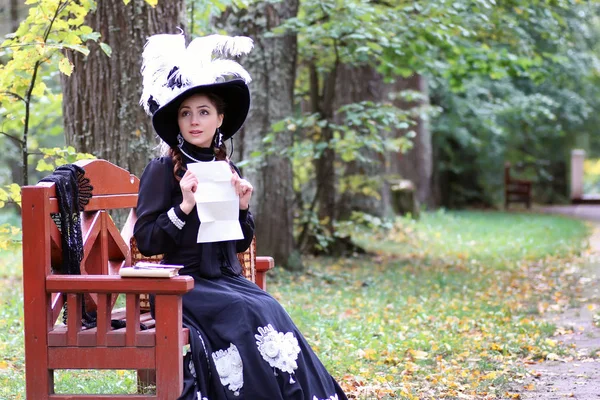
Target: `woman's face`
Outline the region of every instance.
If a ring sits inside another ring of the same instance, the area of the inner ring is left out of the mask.
[[[217,128],[221,126],[223,119],[223,114],[219,114],[215,106],[207,96],[202,94],[196,94],[186,99],[179,108],[178,113],[178,123],[181,134],[186,141],[198,147],[209,148]]]

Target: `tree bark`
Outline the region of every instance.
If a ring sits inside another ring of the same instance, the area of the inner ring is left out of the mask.
[[[374,153],[369,155],[373,158],[381,158],[381,163],[361,163],[356,161],[349,164],[345,172],[345,176],[364,173],[365,177],[376,175],[398,176],[412,181],[416,188],[418,202],[432,206],[436,204],[432,187],[433,162],[431,134],[427,125],[421,118],[416,118],[415,123],[410,129],[415,131],[416,136],[413,140],[413,148],[406,153],[393,152],[382,156]],[[417,74],[405,79],[398,77],[395,83],[391,85],[384,82],[383,78],[372,66],[364,66],[343,66],[340,70],[340,76],[337,91],[336,109],[346,104],[362,101],[369,101],[380,102],[387,101],[390,93],[405,90],[412,90],[420,92],[427,97],[427,83],[424,77]],[[381,200],[352,193],[342,193],[340,197],[338,214],[341,219],[347,218],[353,210],[363,211],[374,215],[383,216],[390,215],[393,211],[387,179],[382,179],[380,190]],[[400,108],[406,110],[423,104],[404,102],[398,99],[394,104]],[[381,132],[382,135],[387,135],[391,137],[398,137],[408,134],[403,130],[393,130],[389,133]]]
[[[317,196],[319,207],[319,219],[332,235],[335,229],[334,222],[337,218],[337,178],[335,168],[336,155],[334,149],[328,146],[314,162],[316,174]],[[311,110],[315,113],[319,113],[322,119],[333,122],[334,114],[334,105],[337,95],[337,77],[340,66],[337,61],[332,69],[327,74],[323,80],[322,97],[316,101],[312,98],[312,105],[317,104],[318,108]],[[327,125],[320,132],[319,140],[326,144],[332,141],[334,132],[332,128]],[[318,86],[313,80],[318,75],[311,72],[311,87]]]
[[[268,37],[264,35],[289,18],[297,16],[299,0],[284,0],[277,3],[261,2],[237,13],[228,12],[218,21],[230,35],[243,35],[251,37],[254,41],[254,49],[242,63],[253,78],[250,88],[252,96],[252,103],[249,116],[241,132],[235,136],[236,146],[243,159],[249,159],[252,152],[264,149],[262,140],[269,131],[272,124],[293,114],[293,95],[296,69],[297,39],[295,34]],[[293,177],[290,159],[274,153],[268,157],[262,165],[255,169],[246,168],[243,173],[255,188],[251,206],[256,218],[257,253],[272,255],[278,264],[288,269],[301,269],[302,265],[295,245],[293,233],[294,204]],[[279,150],[291,147],[293,140],[292,131],[279,134],[275,144]]]
[[[10,22],[10,26],[11,32],[15,32],[18,28],[20,23],[19,16],[19,1],[17,0],[10,0],[9,3]]]
[[[411,180],[415,184],[417,192],[417,197],[420,203],[433,208],[436,204],[432,187],[433,165],[433,155],[431,134],[427,122],[419,118],[415,119],[416,124],[409,129],[417,133],[413,140],[413,148],[406,153],[394,153],[388,154],[389,160],[389,166],[388,173],[401,175],[403,179]],[[404,90],[412,90],[420,92],[428,99],[428,87],[426,79],[422,76],[416,74],[412,76],[404,79],[398,78],[395,83],[393,89],[397,92]],[[396,100],[396,106],[405,109],[420,105]],[[397,135],[404,135],[406,132],[399,131]]]
[[[376,161],[368,163],[356,160],[349,163],[344,172],[344,177],[355,175],[363,175],[366,181],[370,177],[379,176],[380,187],[378,191],[381,197],[378,199],[372,196],[346,191],[340,194],[338,217],[343,220],[348,219],[353,211],[359,211],[378,216],[385,216],[391,213],[391,204],[385,188],[385,179],[381,179],[384,169],[384,159],[383,155],[367,149],[365,155]],[[344,65],[340,70],[338,86],[337,90],[339,95],[334,108],[338,109],[343,105],[365,101],[379,102],[386,100],[387,92],[383,77],[372,67],[367,65],[361,66],[352,66]],[[388,135],[382,129],[380,135]]]
[[[143,47],[148,36],[159,33],[178,33],[177,27],[185,27],[185,9],[183,0],[161,1],[153,8],[142,0],[132,0],[127,6],[121,1],[99,1],[95,12],[86,16],[86,23],[101,34],[101,41],[110,45],[113,54],[108,58],[96,43],[88,42],[90,53],[86,58],[78,52],[68,55],[75,66],[71,77],[61,75],[63,91],[63,110],[66,141],[80,152],[88,152],[125,168],[139,176],[150,158],[155,154],[154,149],[158,143],[149,118],[139,104],[142,87],[140,70]]]

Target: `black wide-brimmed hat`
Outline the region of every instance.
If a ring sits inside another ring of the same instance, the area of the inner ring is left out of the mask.
[[[252,49],[252,39],[245,37],[232,37],[220,35],[213,35],[194,39],[186,48],[184,35],[163,35],[150,36],[144,50],[142,70],[143,80],[143,91],[140,103],[152,118],[154,128],[159,137],[170,146],[176,147],[178,143],[177,115],[181,103],[194,94],[214,93],[225,102],[224,118],[220,130],[223,140],[231,138],[242,126],[247,116],[250,104],[250,96],[247,84],[251,81],[248,72],[235,61],[222,58],[228,55],[235,56],[246,54]]]

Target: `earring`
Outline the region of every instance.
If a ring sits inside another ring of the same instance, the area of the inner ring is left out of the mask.
[[[217,146],[219,149],[222,145],[222,138],[223,136],[219,128],[218,127],[216,133],[218,137]]]
[[[181,148],[183,144],[184,140],[184,139],[181,133],[178,133],[177,138],[178,143],[178,147]]]

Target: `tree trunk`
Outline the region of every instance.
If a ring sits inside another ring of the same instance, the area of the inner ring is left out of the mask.
[[[11,32],[15,32],[18,28],[20,23],[19,16],[19,1],[17,0],[9,0],[10,25]]]
[[[404,179],[412,181],[416,188],[418,202],[432,206],[436,204],[432,190],[432,175],[433,165],[431,136],[428,128],[423,120],[417,118],[412,129],[416,132],[416,136],[413,140],[413,148],[406,153],[392,153],[382,156],[374,153],[369,155],[373,158],[382,158],[380,163],[361,163],[356,161],[349,164],[345,172],[345,176],[363,174],[367,177],[377,175],[399,175]],[[421,75],[414,75],[406,79],[397,78],[396,83],[392,85],[385,83],[382,76],[373,68],[369,66],[344,66],[340,71],[336,109],[346,104],[362,101],[384,102],[388,100],[388,95],[393,91],[411,90],[418,91],[427,96],[427,82]],[[390,186],[386,179],[382,179],[380,190],[381,200],[358,194],[345,192],[341,194],[338,216],[342,219],[347,218],[353,210],[361,211],[380,216],[386,216],[391,214],[393,210],[390,194]],[[420,104],[396,101],[395,106],[407,110]],[[406,131],[393,130],[390,134],[382,131],[382,135],[387,135],[394,137],[405,135]]]
[[[360,175],[364,176],[365,181],[371,177],[379,177],[380,186],[378,190],[381,196],[379,199],[359,193],[347,191],[340,194],[338,219],[348,219],[353,211],[360,211],[382,217],[391,213],[391,206],[383,178],[384,164],[384,156],[371,150],[361,150],[369,152],[366,156],[377,161],[368,163],[355,160],[347,165],[343,177],[349,177],[353,175]],[[340,75],[337,89],[338,93],[338,98],[335,105],[335,110],[344,105],[364,101],[380,102],[386,99],[386,86],[381,75],[372,66],[352,66],[344,65],[340,70]],[[382,129],[380,135],[388,135]]]
[[[69,55],[74,65],[73,74],[69,77],[61,75],[63,91],[63,111],[67,144],[72,145],[80,152],[87,152],[112,162],[139,176],[150,158],[155,155],[154,149],[158,143],[149,118],[139,104],[142,87],[140,70],[143,47],[148,36],[158,33],[178,33],[177,27],[185,27],[185,9],[183,0],[161,1],[153,8],[142,0],[132,0],[127,6],[121,1],[99,1],[95,12],[86,16],[86,23],[101,34],[101,41],[110,45],[113,54],[108,58],[96,43],[88,42],[90,53],[86,58],[78,52]]]
[[[389,168],[388,173],[401,175],[403,179],[411,180],[415,184],[417,192],[417,197],[420,203],[431,207],[435,207],[434,194],[432,188],[433,163],[431,134],[428,125],[420,118],[416,118],[416,125],[410,128],[417,134],[413,139],[413,148],[404,154],[398,153],[392,153],[388,155],[389,159]],[[426,79],[422,76],[417,74],[405,79],[398,78],[393,88],[397,92],[404,90],[409,90],[420,91],[427,99],[428,93],[428,88]],[[408,103],[398,100],[395,105],[406,110],[420,104]],[[399,136],[405,134],[405,132],[398,132]]]
[[[285,0],[277,3],[262,2],[238,13],[227,12],[219,21],[230,35],[244,35],[253,38],[255,46],[253,50],[242,63],[249,72],[253,80],[250,86],[252,97],[252,105],[249,116],[241,132],[236,135],[236,143],[243,159],[249,159],[252,152],[263,149],[262,139],[270,130],[272,123],[293,115],[293,95],[296,67],[297,42],[296,35],[290,34],[265,38],[265,34],[289,18],[296,16],[298,9],[298,0]],[[251,206],[256,218],[257,253],[272,255],[278,264],[288,269],[301,269],[302,265],[296,247],[293,234],[294,200],[292,168],[290,158],[279,156],[278,152],[268,157],[264,164],[253,170],[246,168],[243,172],[255,188]],[[291,132],[286,132],[279,135],[276,144],[277,148],[283,149],[291,147],[293,138]]]

